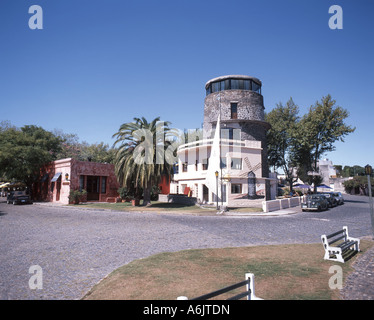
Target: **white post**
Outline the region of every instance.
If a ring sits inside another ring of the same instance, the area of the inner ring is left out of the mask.
[[[251,293],[247,296],[247,300],[263,300],[263,299],[256,296],[255,293],[254,276],[254,274],[252,273],[246,273],[245,276],[245,280],[251,279],[249,284],[247,284],[247,291],[251,290],[250,291]]]

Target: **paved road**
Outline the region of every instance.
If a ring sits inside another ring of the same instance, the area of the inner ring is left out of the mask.
[[[292,215],[269,217],[201,216],[124,212],[89,210],[80,210],[73,208],[33,205],[15,206],[0,202],[0,299],[79,299],[96,283],[114,269],[131,261],[161,252],[195,248],[259,245],[287,243],[315,243],[320,241],[320,234],[330,233],[348,224],[351,236],[357,237],[370,236],[371,228],[367,198],[356,196],[346,196],[346,204],[323,212],[302,213],[298,208],[298,213]],[[30,290],[29,285],[29,268],[33,265],[41,266],[43,273],[43,289]]]

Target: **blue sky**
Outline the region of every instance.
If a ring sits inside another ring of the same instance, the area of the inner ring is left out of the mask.
[[[336,103],[350,112],[347,122],[357,130],[345,138],[345,143],[336,142],[336,151],[326,155],[334,164],[353,165],[374,164],[373,128],[374,110],[373,96],[374,18],[374,0],[319,0],[311,1],[289,0],[233,1],[207,0],[174,1],[158,0],[86,0],[72,1],[34,0],[0,0],[0,118],[20,127],[26,124],[35,124],[49,130],[59,129],[66,133],[76,133],[82,141],[113,143],[112,136],[122,124],[142,115],[151,120],[157,116],[172,122],[172,127],[190,129],[201,127],[205,94],[204,84],[210,79],[225,74],[245,74],[261,79],[265,106],[268,112],[279,102],[285,103],[291,96],[300,107],[301,114],[324,95],[331,94]],[[343,10],[343,30],[331,30],[328,26],[330,5],[339,4]],[[31,30],[27,24],[31,15],[27,12],[33,3],[43,8],[43,30]]]

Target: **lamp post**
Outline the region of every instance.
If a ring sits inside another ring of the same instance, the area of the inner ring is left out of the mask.
[[[216,181],[216,206],[217,210],[219,210],[218,199],[218,173],[219,175],[218,171],[215,171]]]
[[[370,165],[366,165],[365,168],[365,172],[367,176],[368,181],[369,199],[370,210],[371,220],[372,230],[373,236],[373,240],[374,238],[374,221],[373,204],[372,198],[371,181],[372,168]]]

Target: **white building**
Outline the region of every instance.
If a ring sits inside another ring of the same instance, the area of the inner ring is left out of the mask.
[[[277,182],[275,177],[269,178],[269,172],[267,162],[266,131],[270,126],[264,120],[264,113],[263,98],[261,94],[261,81],[255,78],[247,76],[230,75],[213,79],[207,82],[206,87],[207,95],[205,99],[204,114],[203,136],[180,146],[178,150],[178,173],[174,175],[174,181],[171,185],[171,193],[188,194],[196,198],[201,203],[216,203],[218,193],[218,203],[229,206],[250,206],[252,201],[256,199],[265,199],[269,200],[275,198]]]
[[[333,165],[332,161],[331,161],[328,159],[322,159],[324,160],[319,160],[318,165],[320,175],[323,177],[323,183],[327,185],[329,185],[330,181],[330,178],[336,178],[336,170]]]

